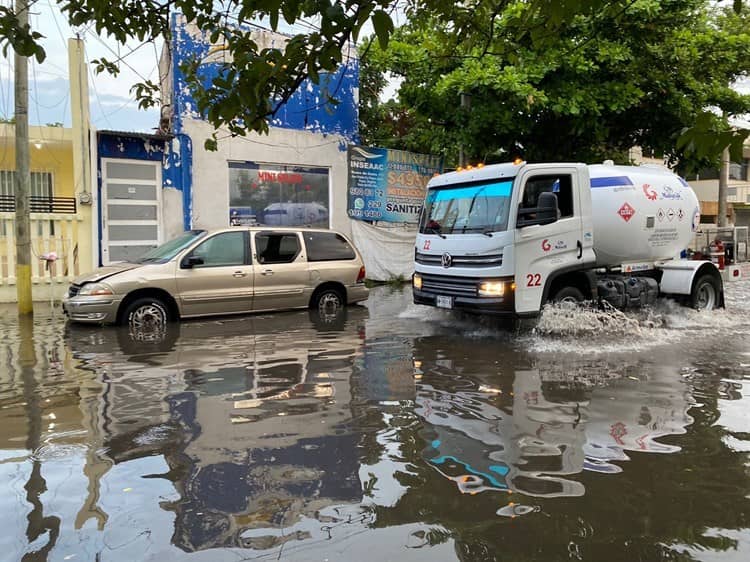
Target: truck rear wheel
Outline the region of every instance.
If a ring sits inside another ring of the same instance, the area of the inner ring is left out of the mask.
[[[712,275],[703,275],[695,282],[690,298],[692,308],[699,310],[712,310],[718,307],[720,290],[718,283]]]
[[[552,298],[552,302],[557,302],[577,304],[584,300],[584,295],[579,289],[573,286],[566,286],[559,289]]]

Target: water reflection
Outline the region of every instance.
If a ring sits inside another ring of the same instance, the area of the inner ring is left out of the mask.
[[[638,364],[622,365],[607,375],[602,363],[567,364],[564,372],[555,364],[536,360],[531,368],[512,369],[529,361],[522,356],[506,354],[495,369],[488,370],[481,356],[490,342],[480,340],[460,342],[463,361],[441,358],[454,344],[452,338],[416,340],[415,355],[419,368],[415,413],[427,423],[422,435],[426,445],[425,456],[441,475],[455,483],[461,492],[474,494],[484,491],[514,491],[538,497],[580,496],[585,493],[584,484],[571,477],[585,470],[603,473],[619,473],[623,468],[613,461],[628,461],[628,451],[669,453],[680,451],[679,447],[658,440],[666,436],[682,434],[693,421],[688,412],[693,403],[688,386],[677,368],[648,367],[648,374],[623,376],[623,372],[638,372]]]
[[[323,318],[307,312],[184,323],[157,334],[68,326],[40,317],[30,326],[0,317],[0,337],[9,343],[0,349],[0,476],[8,492],[0,495],[0,551],[30,560],[191,558],[225,560],[260,557],[288,560],[363,559],[433,560],[556,559],[618,560],[703,559],[706,551],[732,559],[732,549],[747,544],[750,482],[747,470],[750,361],[739,344],[745,335],[644,354],[560,355],[531,352],[507,335],[464,319],[458,327],[417,317],[398,318],[409,295],[384,289],[370,310],[352,306],[341,315]]]

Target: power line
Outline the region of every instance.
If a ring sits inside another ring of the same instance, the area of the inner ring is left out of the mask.
[[[107,50],[117,57],[118,57],[115,63],[120,62],[124,65],[134,73],[145,82],[149,81],[141,75],[137,70],[124,60],[125,58],[150,41],[146,41],[134,48],[128,53],[120,57],[118,53],[115,51],[96,34],[89,31],[85,32],[91,36],[104,46]]]
[[[39,132],[42,142],[42,147],[46,149],[48,153],[60,167],[62,164],[56,156],[53,150],[49,147],[44,135],[44,125],[42,122],[39,106],[35,97],[33,99],[37,116],[37,120],[39,125]],[[36,75],[36,61],[32,57],[31,62],[33,83],[35,92],[38,92],[38,89]]]
[[[2,83],[2,68],[0,68],[0,100],[2,104],[2,114],[3,118],[7,119],[7,114],[8,116],[4,87]],[[10,101],[8,98],[8,103]]]
[[[88,55],[86,52],[86,63],[89,76],[91,79],[91,84],[94,91],[95,97],[101,113],[110,129],[114,129],[113,128],[106,115],[103,108],[96,85],[91,68],[90,62],[88,59]]]

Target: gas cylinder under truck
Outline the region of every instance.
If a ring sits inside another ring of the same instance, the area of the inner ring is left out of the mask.
[[[588,301],[609,304],[620,309],[654,304],[658,296],[672,297],[695,309],[711,309],[724,306],[723,283],[718,267],[709,261],[679,259],[700,223],[699,199],[685,181],[665,168],[562,163],[518,164],[488,165],[439,175],[430,180],[416,238],[413,289],[414,303],[464,311],[521,318],[537,316],[545,304],[552,301]]]

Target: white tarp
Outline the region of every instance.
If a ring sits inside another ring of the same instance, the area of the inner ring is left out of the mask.
[[[364,261],[368,280],[386,281],[398,278],[409,279],[414,271],[414,246],[416,235],[416,225],[382,225],[374,226],[368,223],[356,220],[351,220],[352,228],[353,242],[362,255]]]

